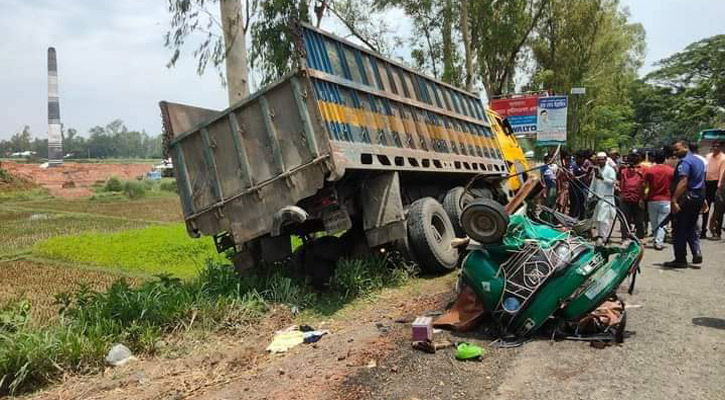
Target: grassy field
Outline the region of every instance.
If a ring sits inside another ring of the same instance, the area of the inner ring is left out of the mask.
[[[155,345],[160,339],[191,327],[211,331],[252,323],[273,305],[283,305],[303,318],[327,318],[357,299],[364,298],[385,288],[408,284],[417,272],[409,266],[378,259],[340,261],[327,292],[321,293],[311,288],[305,280],[283,265],[256,271],[241,281],[225,256],[217,254],[211,237],[192,239],[187,235],[177,195],[172,191],[150,189],[148,195],[133,200],[119,192],[100,191],[95,199],[62,200],[28,189],[0,203],[0,396],[34,390],[68,373],[85,373],[103,370],[103,358],[113,343],[125,343],[137,354],[154,354]]]
[[[224,262],[225,258],[217,253],[211,237],[192,239],[188,235],[184,224],[150,226],[142,229],[130,229],[112,233],[91,232],[68,236],[57,236],[38,243],[33,247],[33,254],[39,257],[125,271],[133,273],[154,274],[168,273],[179,277],[188,278],[195,276],[207,261]]]
[[[101,200],[81,199],[68,200],[55,198],[15,203],[8,203],[8,207],[12,207],[31,210],[46,211],[72,212],[124,218],[129,219],[162,222],[183,222],[183,216],[178,195],[167,192],[163,192],[160,194],[136,200],[131,200],[123,196]]]
[[[131,221],[115,218],[105,218],[86,215],[78,215],[66,213],[52,213],[27,211],[0,207],[0,253],[0,257],[24,251],[40,241],[53,237],[92,231],[99,232],[106,232],[134,228],[146,227],[148,223],[136,221]]]
[[[121,278],[127,279],[132,283],[137,284],[141,282],[140,278],[121,275],[117,273],[95,270],[57,263],[41,262],[30,260],[15,260],[0,263],[0,305],[20,299],[28,300],[32,306],[33,320],[41,324],[50,324],[56,322],[58,318],[58,307],[55,303],[55,295],[61,292],[78,290],[83,284],[93,290],[105,290],[115,281]]]

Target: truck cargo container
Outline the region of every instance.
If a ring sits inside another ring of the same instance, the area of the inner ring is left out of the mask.
[[[251,266],[260,261],[275,262],[291,255],[290,235],[300,235],[310,256],[302,262],[315,265],[332,260],[361,242],[371,249],[397,244],[409,250],[424,270],[445,271],[454,268],[458,257],[449,240],[460,234],[460,210],[473,197],[487,197],[504,204],[520,184],[511,185],[508,178],[511,166],[525,167],[526,159],[506,160],[480,97],[426,76],[402,64],[305,24],[296,29],[296,66],[286,76],[223,111],[219,111],[162,101],[161,105],[167,149],[173,161],[187,228],[190,236],[213,235],[218,250],[237,249],[240,264]],[[462,188],[474,176],[481,176],[468,192]],[[517,146],[512,133],[506,146]],[[319,238],[318,232],[342,235]]]

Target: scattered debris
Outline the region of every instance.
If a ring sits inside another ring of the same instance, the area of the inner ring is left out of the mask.
[[[283,353],[296,346],[303,343],[309,344],[319,341],[322,336],[330,333],[329,330],[316,330],[308,325],[297,326],[293,325],[283,330],[277,331],[272,341],[266,350],[272,353]]]
[[[451,329],[457,331],[467,331],[476,326],[483,316],[485,312],[483,302],[477,296],[473,289],[467,285],[463,285],[461,292],[456,301],[450,310],[435,320],[433,326],[439,328]]]
[[[436,351],[447,348],[455,347],[454,343],[447,340],[443,340],[441,341],[437,341],[433,343],[434,347]]]
[[[137,359],[127,347],[122,344],[115,344],[110,350],[105,359],[108,364],[115,367],[124,365],[131,361],[136,361]]]
[[[307,344],[312,343],[314,343],[320,340],[322,336],[323,336],[330,333],[328,330],[324,330],[320,331],[313,330],[311,331],[303,331],[304,338],[303,342]]]
[[[447,340],[443,340],[434,342],[428,341],[415,341],[411,344],[414,349],[433,354],[440,350],[447,348],[454,347],[454,343]]]
[[[412,325],[412,338],[414,342],[418,342],[425,341],[431,342],[433,340],[433,336],[432,317],[419,317],[415,319]]]
[[[425,341],[416,341],[412,342],[412,347],[417,350],[432,354],[436,352],[436,351],[435,347],[431,341],[423,340]]]
[[[455,357],[459,360],[479,360],[484,353],[484,349],[479,346],[463,342],[458,345],[456,351]]]
[[[276,332],[272,342],[271,341],[270,345],[265,349],[273,354],[278,353],[282,353],[304,342],[304,332],[301,332],[297,326],[292,326]]]

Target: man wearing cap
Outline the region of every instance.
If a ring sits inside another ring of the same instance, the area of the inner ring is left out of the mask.
[[[672,146],[673,153],[680,159],[675,170],[674,187],[671,203],[671,211],[674,216],[674,250],[675,260],[665,263],[665,267],[684,268],[688,267],[686,250],[689,243],[692,254],[692,268],[699,268],[703,261],[701,252],[697,227],[698,216],[705,202],[705,164],[689,151],[688,142],[684,140],[677,140]]]
[[[607,155],[604,151],[596,154],[596,161],[597,165],[594,170],[594,178],[592,183],[590,196],[596,197],[597,201],[592,218],[593,224],[593,235],[598,245],[602,245],[604,241],[604,237],[610,234],[612,224],[616,215],[614,191],[614,186],[617,176],[616,171],[607,162]]]

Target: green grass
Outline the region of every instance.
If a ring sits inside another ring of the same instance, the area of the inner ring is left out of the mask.
[[[115,233],[105,233],[93,232],[70,236],[52,237],[33,246],[33,254],[40,257],[138,273],[150,274],[169,273],[182,278],[192,277],[202,268],[208,259],[223,263],[224,257],[218,254],[210,237],[195,239],[189,237],[183,224],[174,224],[170,225],[151,226],[141,229],[132,229]]]
[[[184,222],[179,198],[175,193],[160,191],[139,200],[131,200],[121,193],[98,193],[94,196],[103,196],[103,198],[91,199],[60,199],[60,198],[22,202],[7,204],[7,208],[20,209],[28,211],[47,212],[64,212],[90,214],[140,220],[164,222]]]
[[[217,263],[207,263],[197,276],[187,281],[164,275],[135,287],[120,279],[104,291],[94,291],[86,287],[56,295],[56,300],[62,316],[60,325],[40,326],[31,323],[33,314],[27,302],[21,300],[0,308],[0,395],[17,393],[34,389],[54,380],[63,373],[101,370],[103,357],[114,343],[124,343],[136,354],[153,354],[158,340],[181,329],[188,330],[191,326],[206,331],[248,324],[259,319],[270,304],[285,304],[295,310],[328,308],[332,304],[339,306],[360,297],[368,296],[383,288],[404,285],[415,275],[415,271],[385,259],[368,259],[355,261],[341,261],[329,292],[321,294],[312,290],[303,279],[290,275],[290,269],[280,266],[257,271],[257,275],[240,280],[230,265]]]
[[[147,223],[136,221],[130,221],[114,218],[101,218],[85,215],[64,214],[26,211],[0,208],[0,256],[28,250],[34,244],[45,239],[61,235],[67,235],[90,231],[105,232],[144,227]]]
[[[39,200],[50,199],[52,198],[46,189],[40,188],[31,188],[33,189],[28,189],[5,191],[0,191],[0,203],[13,202],[24,201]]]

